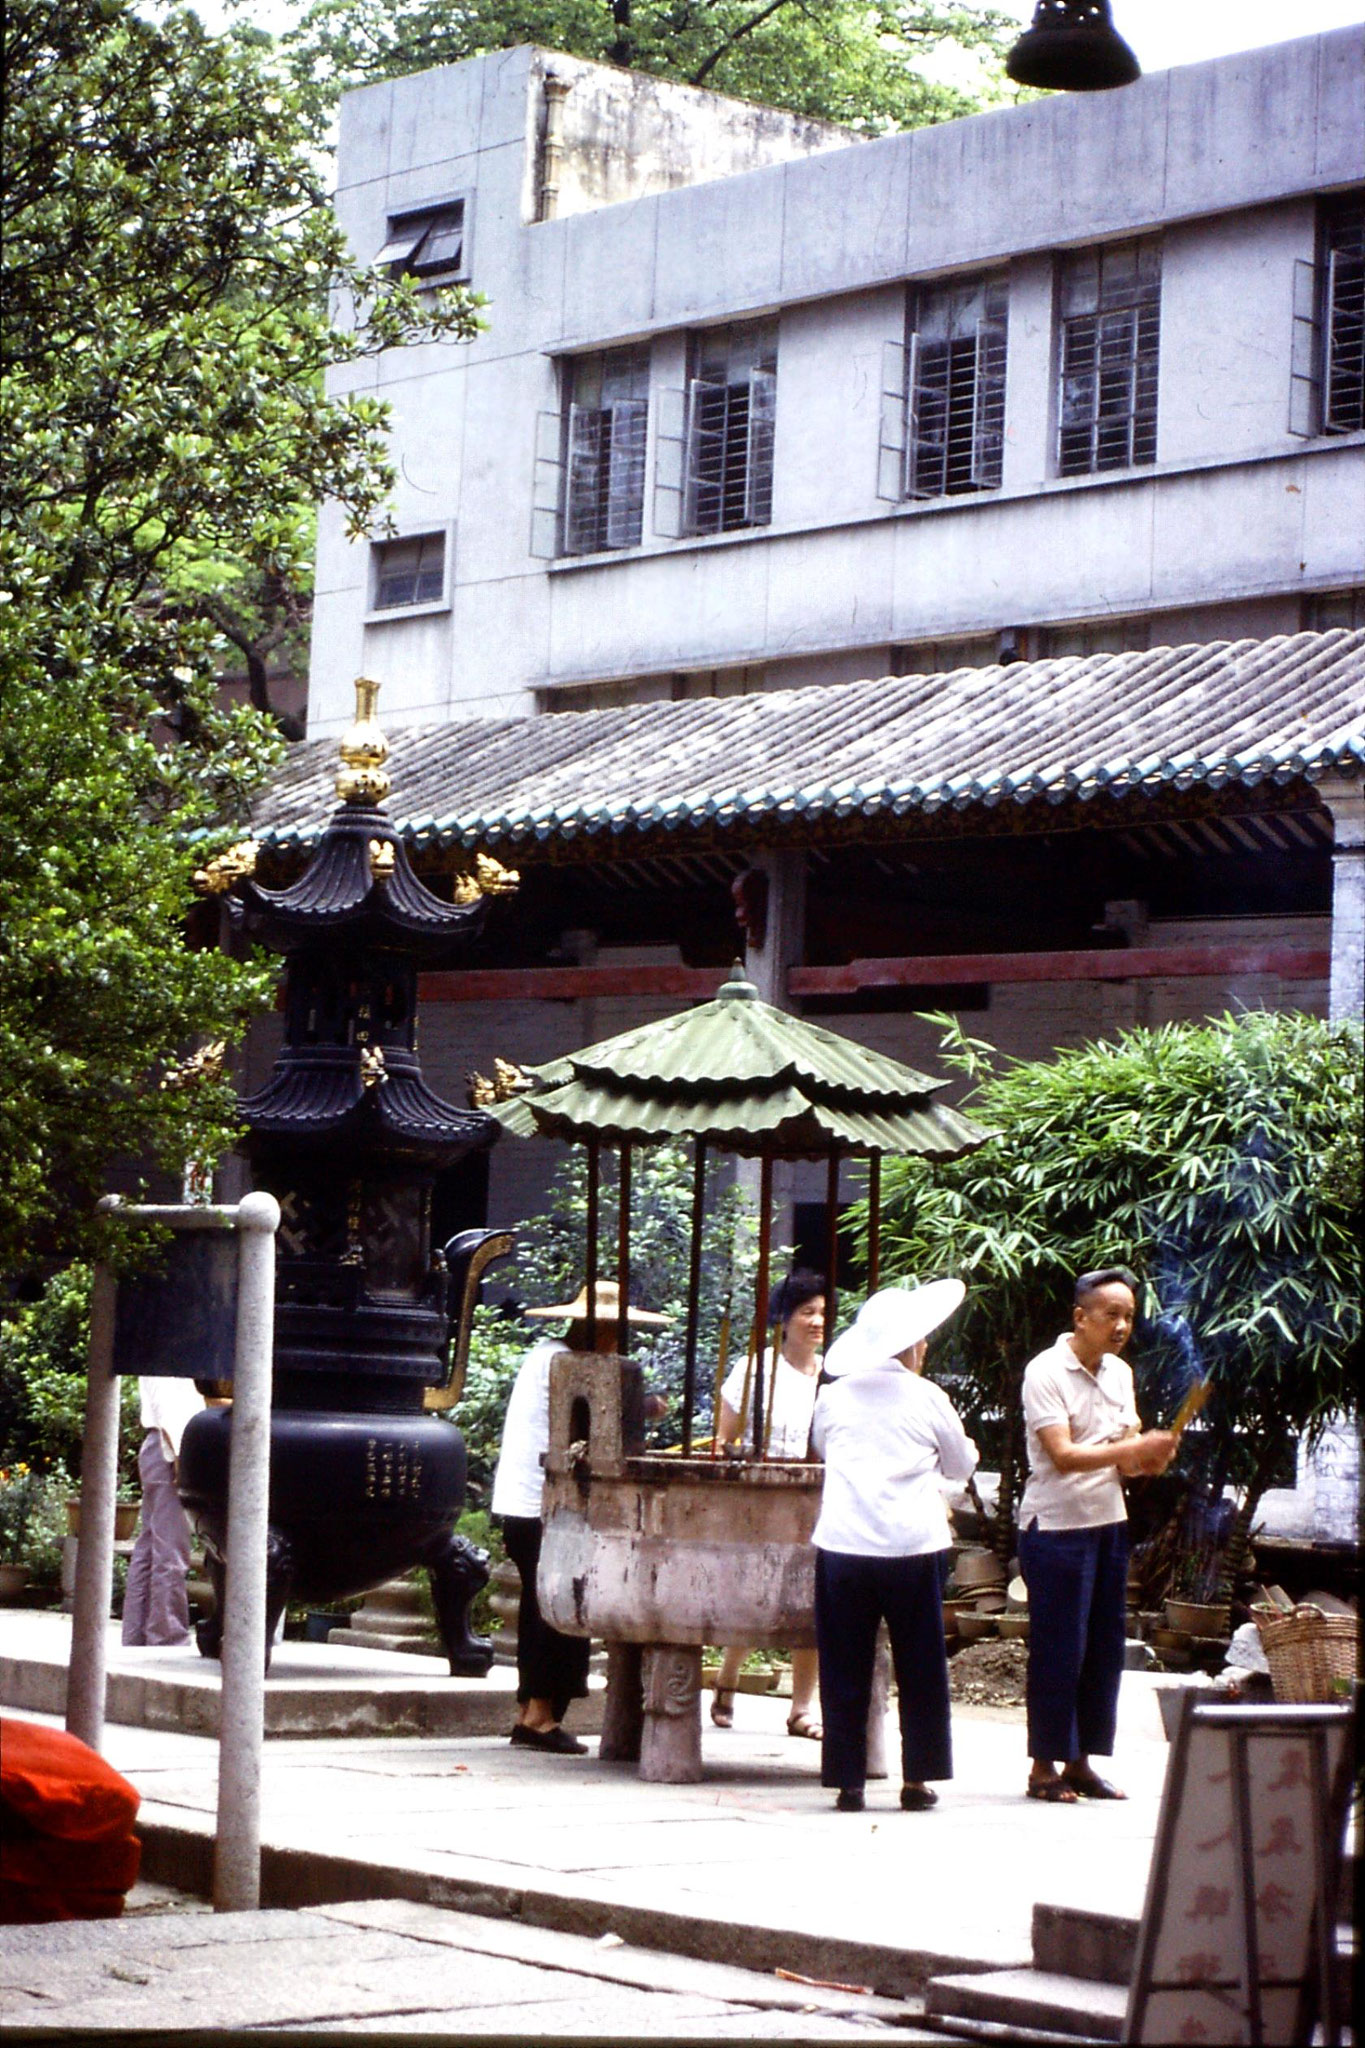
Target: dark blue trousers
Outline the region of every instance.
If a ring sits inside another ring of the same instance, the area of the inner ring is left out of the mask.
[[[1031,1758],[1061,1762],[1113,1752],[1119,1688],[1124,1665],[1126,1592],[1129,1546],[1126,1521],[1094,1528],[1040,1531],[1035,1520],[1019,1537],[1019,1563],[1028,1588],[1030,1625],[1027,1688],[1028,1749]]]
[[[886,1619],[899,1696],[903,1780],[917,1782],[952,1777],[949,1689],[942,1614],[942,1591],[951,1554],[947,1551],[904,1557],[867,1557],[816,1549],[815,1608],[823,1731],[822,1784],[830,1788],[862,1789],[866,1778],[866,1738],[878,1625]]]

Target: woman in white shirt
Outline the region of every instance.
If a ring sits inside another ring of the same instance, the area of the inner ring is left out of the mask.
[[[938,1803],[927,1781],[952,1776],[949,1694],[941,1599],[951,1538],[940,1480],[966,1480],[980,1456],[944,1391],[921,1377],[928,1335],[958,1309],[966,1291],[959,1280],[943,1280],[913,1289],[887,1288],[871,1296],[824,1360],[827,1380],[816,1405],[811,1440],[827,1466],[820,1513],[812,1539],[816,1549],[816,1622],[824,1732],[822,1784],[838,1790],[838,1811],[862,1811],[866,1773],[866,1735],[878,1625],[887,1622],[898,1688],[902,1754],[901,1808],[917,1812]]]
[[[796,1268],[774,1289],[770,1304],[772,1324],[781,1331],[775,1354],[769,1347],[763,1397],[763,1446],[768,1458],[804,1460],[810,1456],[810,1429],[819,1380],[825,1316],[825,1280],[810,1269]],[[722,1386],[718,1437],[722,1446],[742,1443],[751,1454],[754,1448],[754,1361],[738,1362]],[[817,1715],[812,1713],[818,1674],[816,1651],[798,1648],[792,1652],[792,1700],[787,1725],[789,1735],[819,1740],[823,1732]],[[717,1727],[729,1729],[734,1723],[734,1695],[746,1645],[726,1647],[711,1706],[711,1719]]]

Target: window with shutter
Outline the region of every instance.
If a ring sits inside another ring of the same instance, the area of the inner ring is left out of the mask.
[[[642,537],[648,427],[649,357],[647,349],[636,347],[571,359],[565,367],[566,408],[563,423],[563,525],[552,553],[583,554],[636,546]]]
[[[387,238],[374,260],[377,267],[387,268],[394,277],[409,276],[425,286],[462,281],[469,276],[467,241],[467,199],[455,197],[389,216]]]
[[[757,322],[705,332],[692,338],[687,398],[683,530],[693,534],[708,534],[771,523],[776,395],[777,323]]]
[[[999,488],[1003,450],[1008,306],[1007,280],[995,275],[913,292],[908,309],[909,339],[904,349],[889,346],[883,387],[892,373],[892,348],[902,367],[901,401],[903,420],[899,436],[887,421],[888,390],[884,389],[878,482],[878,496],[924,498]],[[898,440],[902,453],[898,478],[892,456]]]
[[[1322,429],[1329,434],[1365,430],[1365,194],[1356,191],[1323,206],[1321,232],[1323,283],[1322,347]]]
[[[1059,284],[1060,325],[1059,474],[1080,474],[1151,463],[1155,460],[1160,298],[1160,244],[1153,240],[1107,245],[1063,258]]]

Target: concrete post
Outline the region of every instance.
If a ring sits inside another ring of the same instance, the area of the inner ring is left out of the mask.
[[[1329,1014],[1332,1021],[1361,1016],[1365,1006],[1365,785],[1358,779],[1330,775],[1317,784],[1317,793],[1332,816],[1334,829],[1333,880]]]
[[[264,1712],[266,1583],[276,1230],[280,1220],[279,1204],[267,1193],[253,1193],[239,1204],[236,1219],[239,1236],[239,1281],[230,1448],[225,1616],[223,1633],[219,1773],[213,1900],[215,1911],[255,1910],[260,1902],[260,1778]]]
[[[67,1730],[94,1750],[101,1747],[105,1714],[106,1638],[111,1604],[121,1382],[113,1374],[116,1283],[110,1270],[102,1264],[95,1267],[81,1474],[81,1532],[77,1551],[72,1634],[65,1723]]]

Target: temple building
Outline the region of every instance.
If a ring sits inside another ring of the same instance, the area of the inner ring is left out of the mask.
[[[520,891],[493,903],[478,961],[422,983],[422,1055],[433,1086],[450,1097],[497,1058],[538,1061],[712,993],[739,949],[766,996],[921,1067],[935,1063],[936,1032],[916,1013],[946,1009],[1007,1053],[1032,1057],[1124,1027],[1256,1007],[1358,1013],[1365,959],[1365,25],[1150,76],[1118,92],[1046,98],[882,140],[528,47],[361,89],[343,101],[336,205],[356,254],[432,285],[465,281],[489,300],[478,340],[395,352],[338,376],[393,408],[394,528],[350,541],[334,508],[321,513],[308,729],[260,804],[258,826],[282,874],[322,829],[356,675],[378,680],[394,785],[391,814],[433,888],[482,850],[521,870]],[[555,1147],[505,1144],[448,1194],[452,1222],[505,1221],[539,1206]],[[781,1192],[800,1240],[822,1244],[823,1171],[795,1169]]]

